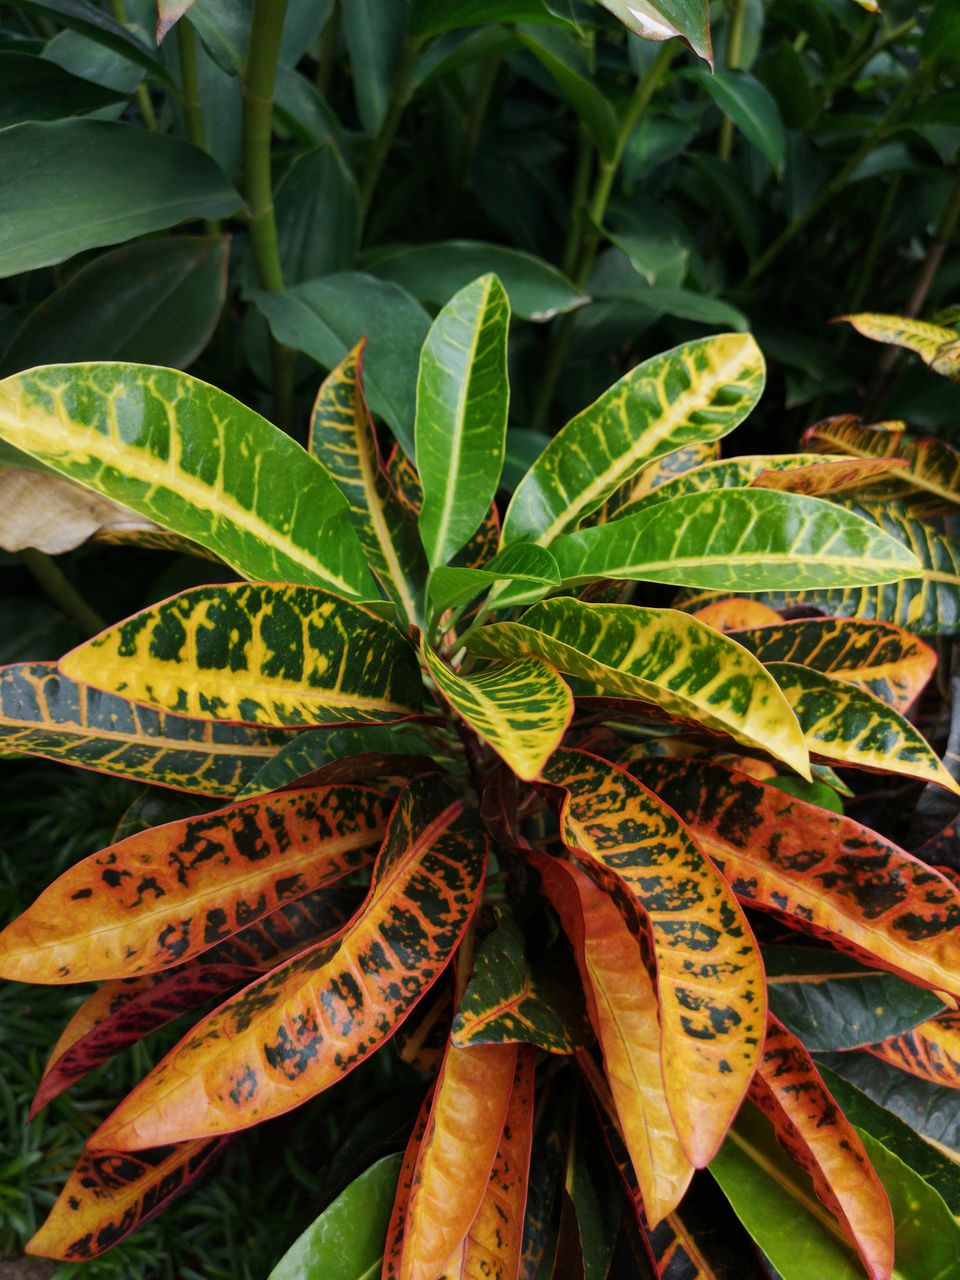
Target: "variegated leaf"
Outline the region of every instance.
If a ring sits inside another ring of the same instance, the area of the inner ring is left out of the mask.
[[[428,599],[431,619],[447,609],[465,604],[490,587],[501,584],[497,599],[499,609],[507,607],[519,599],[535,598],[542,595],[550,588],[561,585],[556,560],[546,548],[533,544],[515,544],[504,549],[480,569],[442,565],[431,571],[428,587]]]
[[[496,553],[500,538],[500,522],[497,508],[494,503],[488,509],[480,526],[451,562],[454,566],[481,569]],[[394,446],[387,459],[386,466],[388,478],[402,504],[417,517],[422,507],[423,491],[419,476],[414,466],[405,456],[399,446]]]
[[[67,676],[173,713],[251,724],[300,725],[362,721],[387,721],[419,713],[422,701],[421,679],[414,651],[398,630],[370,611],[312,587],[230,584],[194,588],[137,614],[78,647],[61,660],[60,668]]]
[[[727,632],[733,632],[746,628],[758,628],[782,622],[781,615],[771,608],[748,597],[730,597],[714,601],[697,610],[693,615],[714,628]]]
[[[670,453],[662,455],[653,462],[645,466],[614,492],[592,516],[586,518],[586,523],[606,523],[617,517],[623,508],[638,501],[649,493],[685,473],[719,459],[719,441],[708,441],[702,443],[689,445]]]
[[[826,419],[809,428],[802,437],[807,447],[819,453],[840,453],[868,460],[892,460],[900,464],[897,477],[908,481],[911,487],[930,493],[953,504],[960,503],[960,452],[945,442],[932,437],[919,438],[904,431],[896,431],[877,425],[866,425],[856,418],[846,416]]]
[[[898,1068],[936,1085],[960,1089],[960,1014],[950,1011],[939,1015],[894,1038],[866,1046],[871,1053]]]
[[[384,1043],[435,982],[456,947],[476,905],[487,859],[482,831],[463,814],[463,802],[451,802],[434,777],[415,780],[401,796],[392,815],[366,902],[344,931],[267,974],[199,1023],[120,1105],[90,1140],[93,1146],[136,1149],[172,1140],[231,1132],[284,1113],[338,1081]]]
[[[914,352],[934,371],[954,380],[960,380],[960,339],[956,330],[907,317],[878,313],[859,313],[837,317],[853,325],[857,332],[872,340],[904,348]]]
[[[436,1084],[431,1084],[418,1113],[403,1155],[393,1206],[386,1237],[381,1275],[382,1280],[398,1280],[400,1261],[406,1229],[411,1189],[420,1152],[430,1119]]]
[[[652,947],[660,1012],[661,1052],[669,1107],[684,1151],[697,1168],[710,1162],[749,1084],[765,1023],[765,998],[761,961],[748,926],[734,896],[673,811],[622,770],[582,751],[557,751],[544,769],[544,780],[566,792],[561,813],[561,837],[583,867],[613,895],[628,921]]]
[[[733,488],[746,488],[752,486],[761,475],[782,472],[798,474],[817,465],[820,460],[807,453],[748,456],[712,461],[684,471],[653,490],[639,495],[617,512],[617,518],[626,518],[657,505],[669,499],[696,493]]]
[[[754,487],[818,496],[825,496],[868,488],[880,481],[905,475],[905,462],[897,459],[843,457],[826,461],[798,469],[774,469],[762,472],[750,483]]]
[[[330,781],[356,781],[395,773],[402,776],[435,768],[438,760],[455,773],[455,762],[445,757],[438,741],[426,737],[417,727],[402,721],[392,724],[357,724],[330,726],[287,737],[287,743],[257,771],[239,794],[244,797],[261,795],[293,785],[310,786]]]

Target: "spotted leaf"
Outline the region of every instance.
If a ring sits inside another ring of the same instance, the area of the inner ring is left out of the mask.
[[[907,317],[878,313],[859,313],[838,317],[854,327],[858,333],[875,341],[904,348],[914,352],[934,371],[954,380],[960,380],[960,339],[956,330]]]
[[[670,1111],[686,1155],[697,1168],[707,1163],[717,1149],[750,1081],[765,1023],[765,996],[761,961],[746,920],[722,877],[702,854],[676,814],[626,772],[582,751],[556,751],[544,771],[543,779],[565,791],[561,815],[561,837],[585,870],[609,892],[651,952],[660,1014],[660,1050]]]
[[[795,928],[829,938],[836,945],[933,990],[960,990],[960,892],[945,877],[873,831],[848,818],[794,798],[777,789],[722,766],[698,760],[651,760],[632,764],[631,769],[684,819],[701,847],[717,862],[737,895],[746,902],[778,914]]]
[[[804,443],[817,453],[841,453],[867,460],[892,460],[900,465],[896,477],[909,482],[910,487],[927,492],[952,504],[960,503],[960,452],[945,442],[932,437],[918,438],[905,431],[894,431],[879,425],[866,425],[856,418],[845,416],[827,419],[816,424],[804,433]]]
[[[841,457],[798,469],[774,469],[762,472],[751,483],[752,487],[771,489],[815,496],[825,496],[866,488],[880,481],[905,476],[905,463],[898,459]]]
[[[153,710],[119,696],[74,682],[58,671],[54,663],[21,663],[0,667],[0,744],[4,750],[34,755],[115,776],[226,799],[239,794],[263,766],[290,740],[282,731],[192,719]]]
[[[530,779],[537,777],[544,763],[563,736],[573,712],[573,698],[569,688],[553,667],[535,657],[494,663],[481,671],[460,676],[443,663],[441,659],[424,646],[422,651],[427,665],[443,697],[469,726],[494,749],[521,778]]]
[[[764,385],[765,369],[762,354],[751,336],[743,334],[726,334],[693,341],[638,365],[557,433],[516,488],[504,519],[502,542],[535,541],[546,546],[591,514],[647,464],[686,445],[717,441],[736,427],[756,405]]]
[[[378,444],[363,391],[362,364],[365,340],[361,340],[331,373],[321,386],[312,411],[309,450],[324,465],[348,500],[349,517],[373,571],[408,623],[422,625],[423,592],[428,572],[414,516],[395,493],[383,469]]]
[[[336,880],[369,863],[386,828],[389,800],[372,789],[346,785],[281,793],[265,800],[253,800],[141,832],[94,854],[71,867],[0,935],[0,974],[8,979],[38,982],[76,982],[116,978],[161,971],[210,948],[288,901]]]
[[[886,1190],[869,1162],[860,1137],[834,1101],[803,1044],[771,1015],[764,1044],[750,1093],[751,1100],[768,1116],[785,1151],[812,1179],[817,1196],[840,1223],[844,1233],[857,1250],[871,1280],[889,1280],[894,1262],[894,1225]]]
[[[201,1021],[120,1105],[91,1139],[91,1145],[132,1150],[180,1139],[232,1132],[286,1112],[338,1081],[383,1044],[433,985],[458,943],[476,905],[486,861],[485,840],[476,825],[463,815],[463,803],[450,801],[433,777],[414,780],[397,801],[375,868],[369,894],[361,910],[338,936],[306,951],[266,975]]]
[[[898,1068],[936,1085],[960,1089],[960,1016],[955,1012],[943,1012],[937,1016],[896,1037],[866,1046],[871,1053]]]
[[[422,703],[421,681],[414,651],[398,630],[368,610],[311,587],[230,584],[194,588],[136,614],[75,649],[61,660],[60,668],[67,676],[174,713],[252,724],[298,725],[398,719],[419,712]]]
[[[470,568],[482,568],[496,553],[500,538],[500,521],[496,504],[491,504],[477,530],[451,562],[454,566]],[[387,459],[386,468],[388,477],[402,504],[415,515],[419,515],[423,501],[423,490],[417,470],[398,446],[394,446]]]
[[[656,1225],[677,1206],[695,1171],[682,1148],[668,1103],[661,1053],[657,997],[639,946],[610,897],[575,866],[541,854],[531,854],[531,861],[540,873],[545,892],[573,946],[590,1017],[603,1053],[604,1068],[633,1170],[651,1224]]]
[[[479,628],[467,637],[467,650],[484,657],[539,657],[565,673],[594,681],[602,692],[648,701],[673,717],[729,736],[748,748],[766,750],[803,774],[808,773],[808,757],[803,735],[789,704],[763,666],[735,642],[707,626],[674,610],[625,605],[589,605],[566,597],[535,604],[518,623],[506,622]]]
[[[346,516],[348,503],[324,468],[291,438],[231,396],[180,371],[134,364],[97,363],[43,366],[0,381],[0,437],[61,474],[202,545],[250,579],[323,586],[347,596],[372,599],[378,597],[359,542]]]

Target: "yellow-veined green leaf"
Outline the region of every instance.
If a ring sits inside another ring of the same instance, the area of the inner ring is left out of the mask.
[[[368,610],[314,587],[229,584],[194,588],[146,610],[96,636],[61,659],[61,670],[70,677],[174,713],[251,724],[301,725],[361,721],[384,721],[416,714],[421,708],[422,686],[414,650],[397,629]]]
[[[227,394],[179,371],[132,364],[47,365],[0,381],[0,437],[60,473],[207,548],[248,578],[324,586],[348,596],[376,600],[377,594],[359,542],[347,518],[347,501],[323,467],[282,431]]]
[[[875,341],[904,348],[914,352],[934,371],[955,381],[960,379],[960,339],[956,330],[907,317],[878,313],[858,313],[838,317],[851,325],[862,335]]]
[[[858,418],[838,417],[819,422],[805,432],[804,443],[819,454],[841,453],[866,460],[888,460],[900,465],[894,477],[908,481],[911,487],[928,492],[953,504],[960,504],[960,452],[945,442],[932,437],[919,438],[904,431],[894,431],[878,425],[865,425]]]
[[[468,651],[486,657],[540,657],[563,672],[595,682],[601,692],[652,702],[670,715],[725,734],[745,746],[769,752],[807,777],[809,756],[795,715],[762,664],[732,639],[677,611],[626,605],[592,605],[563,597],[533,605],[518,623],[498,623],[475,630],[466,639]]]
[[[522,779],[534,779],[562,738],[573,712],[573,696],[568,686],[553,667],[537,658],[524,658],[514,661],[497,662],[480,671],[461,676],[445,665],[441,659],[424,646],[421,651],[441,695],[478,735],[486,741]]]
[[[415,429],[417,464],[424,495],[418,522],[431,569],[448,562],[479,528],[496,493],[503,464],[509,396],[506,361],[510,307],[504,288],[496,276],[486,274],[456,293],[435,318],[421,351]]]
[[[500,538],[500,522],[497,505],[493,502],[488,509],[479,528],[468,540],[465,546],[452,560],[452,567],[481,568],[496,554]],[[419,476],[414,466],[405,455],[399,445],[395,445],[387,458],[386,467],[388,478],[398,497],[405,507],[417,518],[422,507],[423,491]]]
[[[560,584],[559,572],[554,557],[547,549],[535,544],[514,544],[506,548],[484,564],[482,569],[441,565],[431,571],[427,593],[430,616],[434,618],[445,610],[465,603],[499,582],[504,582],[508,589],[498,596],[498,607],[507,607],[516,594],[512,589],[515,583],[524,595],[532,589],[535,594],[541,594],[550,588]]]
[[[707,441],[690,445],[663,455],[641,469],[610,496],[592,516],[586,518],[585,523],[606,523],[613,519],[629,504],[634,503],[678,476],[719,459],[719,441]]]
[[[683,446],[718,440],[739,425],[756,404],[764,386],[765,368],[760,350],[750,335],[727,334],[694,341],[640,364],[573,419],[552,440],[517,487],[504,519],[502,542],[534,541],[547,546],[559,535],[574,528],[646,464]]]

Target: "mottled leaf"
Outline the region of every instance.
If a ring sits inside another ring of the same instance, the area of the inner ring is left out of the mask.
[[[878,458],[842,458],[819,462],[801,469],[788,469],[764,471],[751,482],[752,487],[765,488],[817,496],[824,496],[864,488],[884,479],[905,475],[904,463],[896,459],[888,461]]]
[[[764,474],[783,472],[796,477],[818,465],[821,460],[806,453],[745,456],[722,460],[716,459],[683,470],[652,489],[638,493],[617,512],[616,518],[623,518],[637,514],[672,498],[722,489],[751,487]]]
[[[387,774],[422,771],[425,764],[432,764],[442,756],[437,743],[412,726],[400,721],[390,725],[360,724],[327,727],[308,731],[293,737],[253,776],[240,793],[244,797],[264,794],[294,785],[316,785],[329,781],[358,781]]]
[[[495,504],[490,505],[480,526],[452,561],[453,566],[480,569],[496,554],[500,538],[500,523],[498,510]],[[423,491],[418,473],[399,446],[394,446],[387,459],[386,468],[389,480],[401,501],[414,515],[419,516],[423,500]]]
[[[862,335],[875,341],[905,348],[916,353],[934,371],[954,380],[960,380],[960,339],[956,330],[907,317],[877,313],[859,313],[838,317],[850,324]]]
[[[610,496],[592,516],[586,518],[586,523],[605,523],[617,517],[621,510],[630,504],[638,502],[645,496],[683,474],[717,460],[719,455],[719,442],[714,440],[685,446],[671,453],[663,454],[654,461],[644,466]]]
[[[781,616],[773,609],[748,597],[730,597],[717,600],[698,609],[694,615],[716,629],[731,632],[747,628],[759,628],[782,623]]]
[[[919,438],[905,431],[895,431],[879,425],[866,425],[856,418],[845,416],[823,420],[807,430],[803,438],[807,447],[819,453],[839,453],[868,460],[892,461],[899,464],[894,477],[908,481],[911,487],[930,493],[953,504],[960,503],[960,453],[947,443],[932,437]]]
[[[937,1085],[960,1088],[960,1014],[942,1011],[939,1015],[897,1036],[866,1046],[871,1053],[896,1067]]]
[[[410,1196],[419,1155],[430,1119],[435,1089],[435,1085],[431,1084],[418,1113],[403,1154],[387,1231],[381,1276],[383,1280],[398,1280],[400,1260],[406,1228]]]
[[[444,610],[464,604],[494,585],[501,583],[506,587],[497,594],[497,608],[504,608],[517,601],[518,595],[526,599],[532,593],[534,598],[561,584],[555,559],[547,549],[534,544],[512,544],[485,563],[482,569],[440,565],[431,572],[428,589],[428,599],[431,617],[435,617]]]

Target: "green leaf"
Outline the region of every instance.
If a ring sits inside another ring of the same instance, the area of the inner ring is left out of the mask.
[[[957,1089],[946,1085],[938,1086],[900,1069],[868,1052],[853,1051],[827,1055],[826,1062],[835,1071],[864,1093],[876,1104],[892,1112],[917,1133],[937,1144],[940,1149],[960,1163],[960,1117],[957,1106]]]
[[[713,490],[751,487],[758,476],[770,471],[790,471],[817,465],[815,456],[808,454],[786,454],[744,457],[706,462],[683,470],[680,474],[662,480],[655,488],[623,503],[615,513],[617,519],[636,514],[670,498]]]
[[[356,181],[338,149],[331,142],[296,157],[277,187],[274,199],[283,280],[289,286],[351,268],[355,256],[358,221],[358,199]]]
[[[257,796],[284,788],[316,773],[318,783],[335,773],[345,778],[349,775],[357,779],[396,769],[399,758],[410,757],[411,766],[416,757],[426,757],[435,762],[438,754],[435,743],[402,722],[394,725],[352,724],[307,731],[291,739],[256,771],[239,793],[242,798]]]
[[[634,515],[559,538],[552,546],[564,582],[577,583],[599,578],[632,579],[721,590],[755,592],[786,587],[826,587],[890,582],[916,575],[919,563],[910,551],[867,520],[820,499],[763,489],[731,489],[677,497]]]
[[[372,136],[379,132],[390,106],[390,99],[402,52],[406,14],[403,2],[383,6],[381,0],[352,0],[341,8],[343,36],[349,54],[357,112],[364,132]]]
[[[4,87],[4,95],[0,102],[0,128],[30,121],[45,121],[88,113],[124,100],[126,95],[76,76],[44,57],[3,50],[0,54],[0,82]]]
[[[383,1158],[350,1184],[298,1238],[271,1272],[268,1280],[374,1280],[378,1277],[402,1156],[398,1153]]]
[[[413,424],[415,416],[417,362],[431,319],[421,305],[395,284],[360,273],[345,272],[300,284],[280,295],[252,289],[248,295],[266,318],[277,340],[312,357],[325,369],[332,370],[363,336],[367,338],[366,356],[368,367],[365,388],[371,411],[385,420],[409,458],[414,455]]]
[[[776,101],[765,86],[750,73],[737,69],[725,69],[712,74],[699,69],[690,74],[713,99],[717,105],[753,145],[757,147],[777,171],[782,171],[785,160],[785,133]]]
[[[596,86],[591,76],[579,44],[574,36],[566,32],[534,27],[521,27],[516,30],[517,36],[526,49],[533,55],[555,83],[560,92],[592,135],[602,158],[611,161],[616,153],[618,142],[617,120],[610,102]]]
[[[447,609],[465,603],[491,586],[504,581],[529,584],[544,591],[561,583],[555,559],[545,548],[532,544],[516,544],[504,549],[484,565],[483,569],[439,566],[431,572],[427,592],[429,613],[433,618]]]
[[[427,36],[464,26],[471,26],[497,22],[510,23],[519,22],[545,24],[572,27],[569,20],[552,12],[542,0],[460,0],[453,6],[446,0],[411,0],[409,24],[411,34],[415,36]]]
[[[531,254],[497,245],[465,240],[454,240],[425,245],[387,248],[367,254],[364,259],[365,268],[380,278],[394,281],[423,303],[442,305],[456,292],[486,272],[494,272],[501,281],[508,296],[511,312],[518,318],[544,322],[587,303],[589,298],[554,267]]]
[[[713,66],[713,57],[707,0],[601,0],[602,4],[625,24],[631,32],[644,39],[660,41],[676,36],[681,37],[693,51]]]
[[[428,334],[420,356],[415,431],[417,464],[424,495],[419,520],[421,535],[431,568],[449,561],[479,527],[495,496],[503,464],[509,396],[506,364],[510,305],[496,275],[485,275],[459,291],[439,313]]]
[[[756,659],[733,640],[692,618],[688,627],[683,614],[673,610],[624,605],[591,605],[566,597],[535,604],[518,623],[498,623],[475,630],[466,637],[468,651],[486,657],[538,656],[566,673],[590,680],[602,691],[651,703],[672,716],[729,736],[750,749],[769,752],[803,774],[808,773],[808,759],[799,724],[773,679]]]
[[[88,0],[15,0],[12,6],[52,22],[57,26],[77,32],[114,51],[147,70],[162,81],[170,83],[170,76],[156,52],[135,36],[121,23]]]
[[[0,381],[0,437],[74,481],[103,494],[203,546],[251,579],[326,585],[343,594],[376,600],[378,594],[346,514],[347,502],[323,467],[285,434],[227,394],[185,374],[148,366],[105,363],[43,367]]]
[[[769,946],[762,950],[771,1010],[801,1039],[808,1050],[815,1052],[852,1049],[899,1034],[943,1010],[943,1003],[933,992],[916,986],[892,974],[869,967],[855,959],[835,951],[805,947]]]
[[[212,335],[224,303],[229,255],[229,239],[194,236],[171,236],[123,246],[89,262],[29,314],[2,358],[2,370],[5,374],[43,364],[84,362],[94,360],[120,360],[184,368],[200,354]]]
[[[190,21],[213,58],[228,74],[244,76],[247,65],[254,0],[194,0],[190,9]],[[279,59],[282,67],[295,66],[303,56],[307,48],[320,34],[332,8],[332,0],[317,0],[310,4],[291,5],[282,26]]]
[[[566,425],[543,452],[515,491],[504,520],[503,542],[536,541],[547,546],[557,535],[575,527],[643,466],[658,457],[692,443],[720,439],[734,429],[756,405],[764,386],[764,361],[758,347],[750,335],[729,334],[693,341],[638,365]]]
[[[89,248],[117,243],[191,219],[216,218],[237,212],[241,198],[208,154],[170,135],[148,132],[121,123],[73,119],[47,123],[25,123],[0,132],[0,278],[59,262]]]

